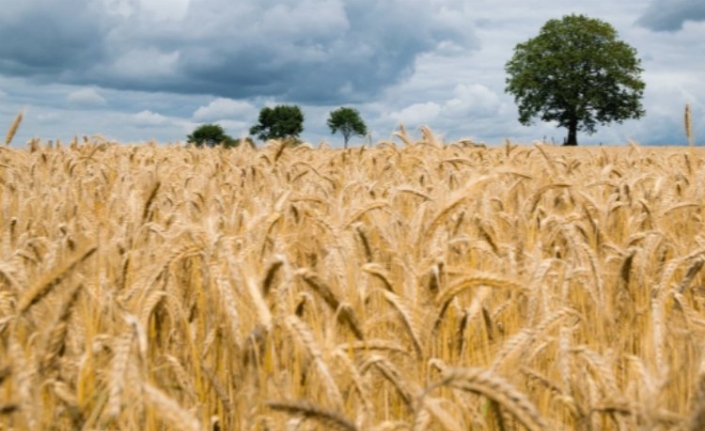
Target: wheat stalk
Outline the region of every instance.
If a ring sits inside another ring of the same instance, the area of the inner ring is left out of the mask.
[[[9,356],[13,363],[14,371],[12,375],[14,382],[14,395],[18,400],[19,408],[29,429],[34,429],[39,419],[37,408],[36,399],[33,395],[33,382],[36,377],[36,370],[34,366],[34,361],[24,353],[22,347],[18,344],[17,340],[13,338],[9,343],[8,350]]]
[[[357,341],[349,343],[343,343],[336,346],[340,349],[346,351],[377,351],[375,350],[386,351],[389,353],[400,353],[406,355],[411,353],[403,346],[392,340],[380,339],[371,339],[369,338],[362,341]]]
[[[290,315],[285,320],[286,325],[291,331],[299,342],[308,352],[317,368],[322,379],[328,396],[331,402],[338,406],[343,406],[343,400],[339,389],[336,383],[331,376],[330,371],[326,363],[324,362],[322,352],[315,339],[313,334],[308,328],[306,324],[294,315]]]
[[[433,328],[437,328],[446,312],[451,300],[468,289],[484,286],[499,289],[521,290],[521,286],[517,283],[506,278],[490,273],[478,273],[463,278],[438,294],[435,299],[435,303],[438,304],[439,311]]]
[[[702,430],[705,426],[705,360],[701,361],[699,370],[695,384],[695,395],[692,402],[691,413],[687,421],[687,430],[690,431]]]
[[[694,144],[692,131],[691,110],[690,105],[686,103],[685,112],[685,129],[686,137],[688,138],[689,146],[693,146]]]
[[[412,306],[405,301],[399,296],[390,291],[384,290],[382,292],[386,299],[398,312],[404,327],[409,335],[418,358],[423,357],[423,347],[421,343],[421,327],[417,320],[415,311]]]
[[[415,398],[422,394],[421,389],[416,385],[404,379],[395,365],[389,359],[376,355],[372,355],[365,363],[360,366],[361,372],[364,374],[367,370],[373,366],[395,387],[405,404],[413,411]]]
[[[85,261],[93,254],[97,251],[97,247],[92,247],[81,253],[73,260],[48,274],[38,283],[27,291],[19,302],[17,307],[19,313],[26,313],[30,308],[36,304],[49,293],[51,292],[53,288],[60,284],[63,279]]]
[[[284,264],[284,259],[279,257],[270,264],[265,273],[262,283],[262,289],[264,296],[267,296],[274,282],[276,275],[279,270]]]
[[[6,136],[5,141],[6,146],[10,145],[23,119],[24,114],[24,110],[21,110],[16,117],[9,129]]]
[[[109,395],[106,413],[110,418],[117,418],[122,410],[123,393],[125,388],[126,375],[130,353],[135,334],[132,330],[128,330],[118,339],[115,347],[115,351],[112,362],[110,378]]]
[[[314,272],[307,269],[298,271],[298,273],[306,283],[316,293],[320,296],[333,312],[337,313],[339,321],[346,324],[355,336],[355,337],[361,340],[365,337],[353,309],[349,306],[341,303],[340,299],[326,283]]]
[[[67,299],[60,309],[56,323],[50,332],[48,340],[46,344],[44,356],[42,360],[42,364],[43,368],[50,368],[54,365],[56,360],[64,354],[66,343],[66,338],[68,331],[68,321],[82,289],[84,285],[79,285],[69,294]]]
[[[482,395],[492,400],[502,407],[507,409],[523,426],[532,431],[544,431],[549,429],[548,425],[536,408],[527,397],[503,379],[486,370],[474,368],[455,368],[446,370],[443,374],[443,380],[438,384]]]
[[[345,417],[338,413],[306,401],[270,401],[266,403],[269,408],[276,411],[281,411],[293,415],[301,416],[305,419],[315,421],[319,423],[327,429],[343,431],[357,431],[357,426]]]
[[[188,431],[201,431],[202,428],[198,420],[192,414],[185,410],[174,400],[168,396],[162,391],[155,387],[147,383],[143,383],[141,389],[147,402],[153,406],[156,413],[177,430]]]

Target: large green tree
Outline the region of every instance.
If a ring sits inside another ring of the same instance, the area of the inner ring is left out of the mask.
[[[562,18],[549,20],[542,28],[538,36],[516,46],[513,57],[505,66],[508,74],[506,91],[514,95],[519,109],[519,122],[529,126],[535,116],[544,121],[555,121],[559,126],[569,129],[565,145],[577,145],[577,131],[584,131],[590,134],[595,133],[597,123],[603,125],[628,119],[638,119],[645,114],[641,101],[645,85],[640,76],[642,69],[635,49],[619,39],[616,30],[608,23],[581,15],[570,15]]]
[[[279,105],[272,108],[266,107],[261,110],[259,115],[258,124],[250,128],[250,134],[255,135],[261,140],[276,139],[286,139],[297,140],[299,135],[303,130],[304,115],[298,106],[294,105]]]
[[[196,128],[191,134],[187,136],[187,141],[199,147],[204,146],[208,146],[212,147],[221,144],[227,147],[232,147],[236,146],[240,143],[235,140],[224,132],[224,130],[220,125],[214,124],[205,124]]]
[[[356,135],[363,136],[367,134],[367,128],[358,111],[354,108],[342,107],[331,112],[327,123],[333,135],[338,131],[340,131],[344,138],[344,147],[347,148],[349,140],[352,135]]]

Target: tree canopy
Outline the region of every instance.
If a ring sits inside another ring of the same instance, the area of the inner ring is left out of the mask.
[[[206,146],[212,147],[221,144],[227,147],[233,147],[238,145],[240,142],[235,140],[224,132],[224,130],[220,125],[214,124],[205,124],[196,128],[191,134],[187,136],[187,141],[199,147]]]
[[[514,95],[519,111],[519,121],[525,125],[530,125],[535,117],[547,122],[553,121],[569,130],[565,145],[577,145],[577,130],[593,134],[598,123],[603,125],[628,119],[638,119],[645,114],[641,102],[645,85],[640,76],[642,69],[635,49],[626,43],[618,40],[616,30],[608,23],[581,15],[570,15],[562,18],[549,20],[542,28],[538,36],[516,46],[513,57],[505,66],[508,74],[506,91]]]
[[[294,105],[278,105],[273,108],[265,107],[260,111],[258,124],[250,128],[250,135],[256,135],[260,140],[279,139],[288,139],[297,140],[298,136],[303,130],[304,115],[298,106]]]
[[[331,130],[331,134],[335,134],[339,130],[344,138],[344,147],[347,148],[349,140],[352,135],[356,135],[363,136],[367,134],[367,128],[358,111],[354,108],[340,107],[340,108],[331,112],[327,124]]]

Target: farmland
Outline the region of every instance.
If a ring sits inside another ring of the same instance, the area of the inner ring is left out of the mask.
[[[399,140],[349,150],[286,146],[274,141],[261,148],[208,149],[95,142],[59,146],[34,143],[31,149],[0,148],[0,429],[247,430],[693,430],[705,428],[705,369],[701,369],[705,336],[705,213],[705,152],[695,148],[610,147],[564,148],[538,144],[487,148],[459,144],[439,145],[427,129],[419,142],[401,133]]]

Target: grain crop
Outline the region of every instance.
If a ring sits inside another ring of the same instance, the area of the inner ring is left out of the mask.
[[[7,132],[5,140],[5,144],[8,146],[10,145],[22,121],[24,115],[24,111],[20,111],[11,125]]]
[[[697,147],[557,147],[540,143],[491,147],[466,141],[445,144],[426,127],[417,139],[404,129],[379,145],[344,150],[271,141],[260,148],[195,148],[178,145],[121,145],[93,137],[63,145],[32,141],[28,148],[0,147],[0,429],[11,430],[488,430],[700,430],[705,412],[705,151]]]
[[[691,109],[689,104],[687,104],[685,108],[685,120],[684,118],[685,126],[685,132],[690,146],[694,145],[692,130]]]

